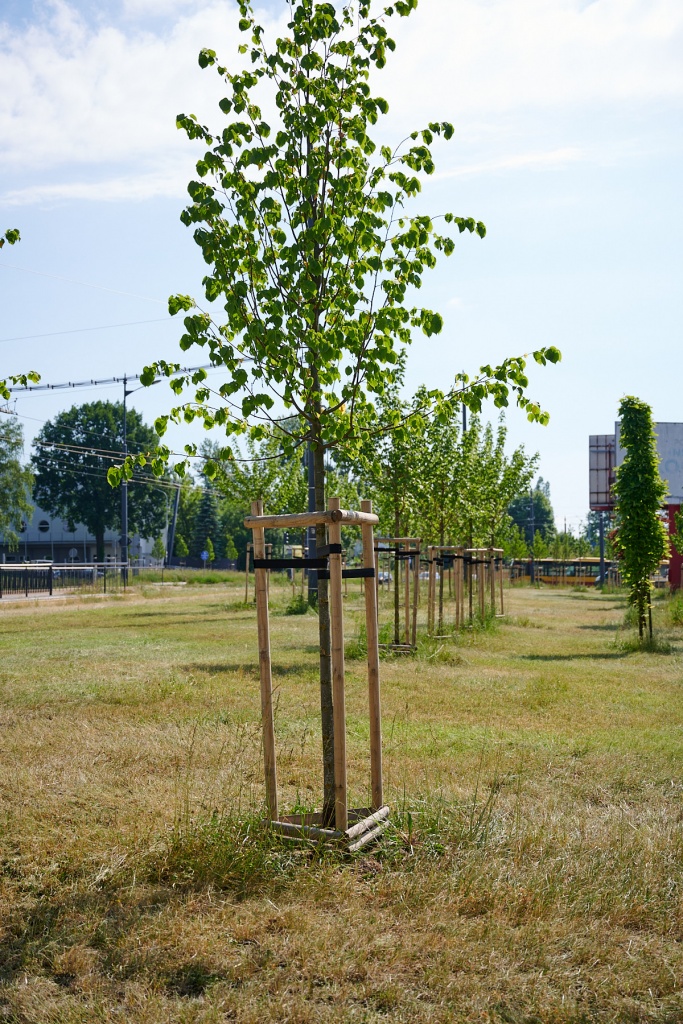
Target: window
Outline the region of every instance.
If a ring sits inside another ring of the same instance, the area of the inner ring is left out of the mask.
[[[43,533],[48,532],[50,528],[50,523],[46,520],[41,520],[38,524],[38,530]]]

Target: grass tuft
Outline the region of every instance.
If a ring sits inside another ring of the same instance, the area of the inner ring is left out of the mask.
[[[245,899],[277,891],[301,860],[301,851],[268,829],[264,819],[255,817],[241,818],[214,813],[206,819],[179,818],[159,846],[148,855],[146,869],[149,882],[181,890],[200,891],[210,888],[230,893],[237,899]]]
[[[304,615],[308,613],[310,605],[306,596],[300,594],[297,594],[289,601],[284,610],[284,615]]]

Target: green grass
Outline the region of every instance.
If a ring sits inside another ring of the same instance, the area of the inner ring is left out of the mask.
[[[421,627],[416,656],[382,661],[385,789],[393,820],[383,845],[352,858],[316,847],[296,848],[262,828],[263,794],[255,614],[240,580],[215,588],[135,588],[123,598],[59,599],[51,603],[6,603],[0,611],[0,1017],[19,1024],[133,1021],[148,1024],[228,1021],[363,1022],[673,1022],[683,1019],[679,981],[683,974],[683,638],[677,602],[659,598],[653,607],[658,641],[670,651],[665,658],[633,645],[623,595],[524,588],[506,591],[507,615],[491,626],[429,640]],[[282,810],[320,806],[320,752],[315,615],[285,615],[292,586],[271,580],[271,626]],[[367,694],[359,591],[351,586],[346,601],[347,671],[348,761],[352,803],[368,801]],[[382,625],[391,623],[390,598],[381,600]]]

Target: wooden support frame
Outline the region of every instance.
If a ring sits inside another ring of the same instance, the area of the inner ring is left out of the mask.
[[[341,844],[350,852],[355,852],[379,837],[388,824],[389,808],[383,800],[381,715],[376,587],[370,579],[364,589],[366,619],[372,807],[349,809],[347,781],[342,557],[341,550],[341,524],[361,525],[364,569],[376,574],[374,527],[378,522],[370,501],[363,501],[361,513],[340,509],[340,498],[330,498],[326,512],[292,516],[264,516],[262,502],[252,502],[252,516],[245,518],[245,525],[252,530],[254,557],[260,561],[265,559],[264,529],[270,528],[317,525],[322,522],[328,526],[329,593],[330,603],[334,730],[335,828],[324,827],[321,814],[279,816],[277,780],[267,584],[268,567],[259,566],[255,571],[265,782],[269,824],[275,831],[294,839]]]
[[[381,646],[396,652],[409,652],[415,649],[417,638],[417,622],[420,593],[419,579],[422,544],[421,538],[377,536],[376,541],[378,546],[383,545],[387,550],[387,554],[392,554],[398,549],[400,556],[396,562],[394,586],[403,590],[403,643],[392,643]],[[381,548],[376,548],[378,572],[379,576],[379,558],[382,553]],[[379,596],[379,582],[376,589]]]
[[[474,564],[477,568],[477,590],[479,613],[482,619],[485,617],[487,604],[487,590],[489,591],[488,600],[488,606],[493,614],[504,615],[503,578],[502,562],[504,552],[502,548],[489,547],[487,548],[475,548],[465,549],[465,554],[470,558],[470,567]],[[496,595],[496,584],[497,578],[499,582],[500,614],[496,609],[497,602]]]
[[[429,568],[427,626],[428,634],[433,636],[436,630],[437,588],[437,559],[450,556],[454,559],[453,586],[453,596],[455,600],[455,608],[454,623],[457,629],[464,624],[464,548],[452,545],[432,545],[427,548]],[[441,566],[442,574],[445,568]]]

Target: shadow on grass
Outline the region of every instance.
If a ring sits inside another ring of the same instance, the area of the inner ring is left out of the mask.
[[[604,624],[600,625],[594,624],[587,624],[579,625],[578,628],[582,630],[601,631],[608,631],[616,632],[620,627],[618,623],[612,623],[610,624]]]
[[[601,653],[553,654],[543,655],[538,654],[522,655],[517,656],[519,660],[539,661],[543,662],[550,661],[561,661],[570,662],[576,660],[608,660],[621,659],[625,657],[627,652],[619,652]]]
[[[217,675],[229,673],[239,673],[256,678],[259,676],[259,667],[257,661],[247,664],[237,662],[232,664],[226,663],[211,664],[193,663],[181,666],[179,671],[186,672],[202,672],[209,675]],[[309,673],[316,665],[303,663],[298,663],[287,665],[283,665],[273,662],[271,668],[272,676],[294,676]]]

